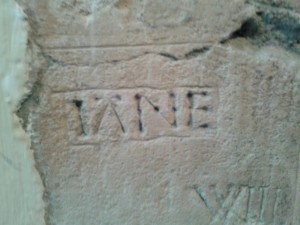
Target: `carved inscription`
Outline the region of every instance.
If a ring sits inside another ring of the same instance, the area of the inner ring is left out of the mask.
[[[212,185],[205,189],[197,185],[192,186],[196,192],[212,217],[210,225],[225,224],[223,225],[240,224],[244,224],[248,225],[257,224],[288,225],[288,215],[285,209],[289,203],[288,198],[288,192],[285,190],[280,188],[262,187],[256,187],[232,185],[228,185],[226,191],[218,189],[216,185]]]
[[[73,144],[95,144],[105,140],[118,140],[122,139],[139,140],[149,140],[161,137],[211,137],[215,135],[217,107],[217,91],[213,88],[193,88],[183,87],[170,90],[161,90],[146,88],[129,89],[107,90],[91,90],[77,91],[65,93],[66,105],[66,116],[68,119],[68,126],[70,141]]]

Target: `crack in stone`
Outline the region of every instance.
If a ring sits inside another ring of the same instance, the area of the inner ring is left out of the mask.
[[[165,57],[171,60],[172,61],[188,60],[191,59],[196,58],[201,55],[204,54],[211,49],[211,46],[205,46],[201,48],[195,48],[184,54],[184,56],[182,57],[177,56],[169,52],[146,52],[140,55],[124,60],[114,60],[109,62],[116,63],[117,63],[125,61],[130,61],[141,57],[148,54],[151,54]],[[107,60],[106,64],[108,62]]]
[[[172,61],[188,60],[199,57],[199,56],[204,54],[210,50],[212,46],[205,46],[201,48],[195,48],[191,50],[184,54],[184,56],[177,56],[169,52],[162,52],[156,51],[158,52],[152,51],[154,52],[147,51],[141,54],[136,55],[128,58],[126,58],[115,60],[107,60],[107,61],[96,64],[96,65],[107,64],[117,64],[119,63],[132,61],[141,57],[152,54],[152,55],[161,56],[166,58]],[[78,66],[78,64],[72,63],[67,63],[56,58],[42,51],[42,55],[51,65],[55,64],[61,66]]]

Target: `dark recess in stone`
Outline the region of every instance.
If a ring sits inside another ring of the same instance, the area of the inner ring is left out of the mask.
[[[210,126],[207,124],[203,124],[198,127],[202,128],[208,128]]]
[[[207,106],[203,106],[201,109],[205,111],[208,111],[208,107]]]
[[[74,105],[75,104],[77,108],[81,108],[82,105],[82,101],[78,100],[73,100]]]
[[[238,30],[233,33],[232,32],[231,38],[242,37],[248,38],[246,37],[252,38],[259,34],[259,25],[256,19],[252,18],[251,18],[247,20],[242,24],[242,25],[239,30]]]
[[[187,95],[188,98],[192,98],[193,97],[193,93],[192,92],[188,92]]]
[[[292,12],[288,11],[281,11],[277,9],[279,8],[275,8],[271,10],[262,10],[258,11],[254,17],[248,19],[241,25],[239,29],[233,32],[228,38],[221,41],[222,44],[225,44],[229,41],[236,38],[246,38],[251,41],[255,44],[260,47],[266,45],[271,45],[280,46],[286,49],[295,53],[300,54],[300,20],[296,18]]]
[[[158,110],[160,110],[158,106],[154,106],[154,110],[158,112],[160,111]]]
[[[202,96],[207,96],[209,94],[205,91],[204,91],[202,92],[201,93]]]
[[[138,94],[136,94],[135,97],[136,100],[140,100],[141,98],[142,97]]]

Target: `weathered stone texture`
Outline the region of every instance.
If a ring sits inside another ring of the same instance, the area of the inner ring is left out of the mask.
[[[39,75],[34,95],[40,99],[35,107],[24,104],[23,109],[31,108],[30,120],[26,126],[33,134],[32,139],[37,165],[44,181],[46,192],[45,198],[49,205],[46,219],[49,224],[146,224],[190,224],[224,224],[299,225],[297,186],[299,157],[300,111],[299,87],[300,83],[299,28],[289,22],[294,21],[300,24],[298,2],[292,1],[275,5],[267,1],[197,1],[193,0],[181,1],[120,0],[110,1],[27,1],[23,3],[34,30],[35,40],[41,51],[40,57],[46,60],[47,66]],[[280,19],[266,19],[283,9],[292,19],[284,22],[290,31],[278,25]]]

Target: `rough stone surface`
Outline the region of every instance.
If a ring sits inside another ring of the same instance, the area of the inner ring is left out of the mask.
[[[45,186],[45,200],[47,204],[46,223],[53,225],[81,224],[174,225],[236,225],[300,225],[299,211],[300,207],[299,185],[300,83],[300,7],[298,1],[236,1],[198,0],[176,1],[131,0],[91,1],[42,0],[38,1],[24,0],[19,2],[27,14],[31,30],[32,40],[40,51],[36,56],[42,68],[38,74],[29,97],[24,100],[18,114],[24,121],[23,126],[31,135],[37,166]]]

